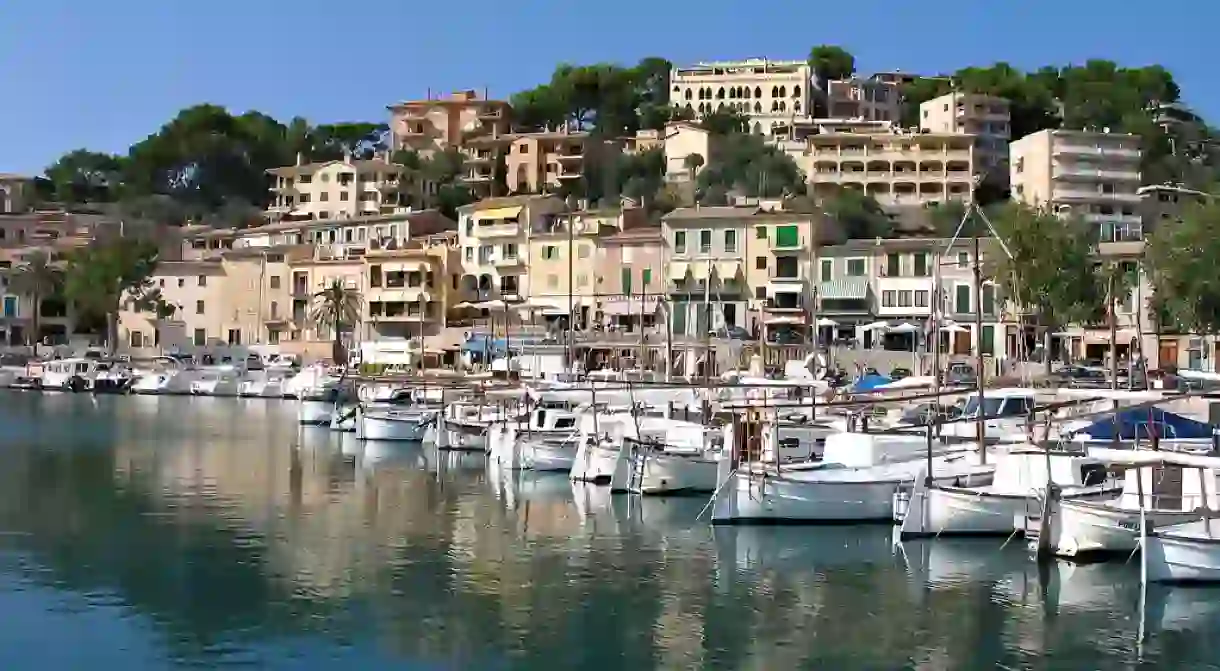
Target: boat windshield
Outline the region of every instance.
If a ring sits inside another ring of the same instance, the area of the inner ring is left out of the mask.
[[[1032,405],[1032,399],[1028,397],[1009,396],[1011,397],[985,397],[983,401],[984,416],[991,417],[1015,417],[1027,415]],[[963,415],[969,417],[974,417],[978,416],[979,401],[977,396],[973,396],[968,399]]]

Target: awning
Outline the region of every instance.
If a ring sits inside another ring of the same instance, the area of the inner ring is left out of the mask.
[[[679,280],[684,279],[688,271],[688,264],[681,262],[671,262],[669,265],[669,276],[671,280]]]
[[[619,299],[604,301],[601,305],[601,311],[607,316],[625,316],[643,314],[654,314],[660,300],[656,297]]]
[[[690,264],[689,268],[692,278],[699,280],[708,279],[710,271],[710,264],[706,262],[696,262]]]
[[[500,220],[518,217],[523,209],[523,206],[509,207],[497,208],[480,211],[475,212],[473,216],[474,220]]]
[[[839,300],[862,300],[867,297],[868,289],[868,279],[864,277],[852,277],[820,283],[817,296],[822,299]]]
[[[718,277],[724,280],[737,278],[741,272],[741,263],[738,261],[732,261],[728,262],[721,262],[716,264],[716,268]]]

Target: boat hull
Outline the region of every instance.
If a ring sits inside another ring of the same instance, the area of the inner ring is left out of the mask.
[[[329,425],[334,404],[330,401],[312,400],[302,400],[298,402],[298,422],[303,425],[318,426]]]
[[[1147,562],[1147,579],[1153,582],[1220,582],[1220,527],[1216,539],[1180,537],[1170,534],[1151,532],[1145,542],[1143,561]]]
[[[833,523],[888,522],[893,518],[893,496],[904,481],[838,482],[814,482],[767,474],[740,472],[733,474],[718,494],[713,505],[712,522],[717,524],[782,523]]]
[[[362,440],[378,441],[418,442],[422,441],[430,423],[427,417],[413,416],[372,415],[366,414],[360,416],[358,432]]]
[[[669,454],[658,451],[644,454],[637,454],[634,458],[638,460],[644,460],[641,477],[632,490],[645,495],[654,495],[706,493],[715,492],[717,484],[718,462],[704,458]]]
[[[597,484],[610,484],[614,477],[620,456],[620,447],[616,445],[593,444],[583,446],[579,448],[570,473],[570,478],[575,481],[589,482]]]
[[[961,487],[935,486],[927,489],[918,488],[910,504],[912,508],[919,506],[918,514],[907,514],[902,521],[901,538],[909,538],[933,535],[1007,535],[1026,530],[1026,521],[1031,517],[1040,517],[1042,503],[1036,496],[982,491]],[[1101,500],[1114,496],[1121,489],[1116,486],[1100,486],[1073,494],[1064,499]]]
[[[1123,509],[1100,502],[1067,500],[1059,502],[1052,551],[1061,557],[1076,558],[1091,555],[1134,552],[1139,546],[1140,514],[1138,510]],[[1146,518],[1150,527],[1166,526],[1200,519],[1200,515],[1192,512],[1158,511],[1146,511]]]

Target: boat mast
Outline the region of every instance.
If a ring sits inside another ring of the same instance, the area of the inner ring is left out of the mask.
[[[982,464],[986,462],[985,435],[985,411],[984,400],[985,380],[984,359],[982,337],[982,271],[980,253],[980,240],[979,231],[976,226],[972,232],[974,263],[973,275],[974,279],[975,317],[975,326],[978,412],[976,422],[976,434],[979,445],[979,452]],[[970,208],[976,207],[971,203]]]

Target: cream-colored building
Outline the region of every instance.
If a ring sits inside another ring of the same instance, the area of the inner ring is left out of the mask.
[[[1138,136],[1128,134],[1067,130],[1043,130],[1012,142],[1010,146],[1010,183],[1014,199],[1064,215],[1079,216],[1097,227],[1100,242],[1136,241],[1142,239],[1141,197],[1139,193],[1141,152]]]
[[[889,80],[872,78],[867,79],[853,78],[840,80],[831,80],[825,84],[823,93],[826,117],[840,119],[856,119],[870,121],[886,121],[898,124],[901,116],[901,89],[899,84]]]
[[[316,163],[302,163],[298,157],[298,164],[267,170],[273,179],[272,198],[265,215],[272,221],[287,219],[329,220],[398,213],[410,211],[423,187],[417,183],[405,166],[388,162],[382,158],[367,160],[339,160]]]
[[[697,176],[698,172],[711,161],[715,152],[715,137],[707,130],[695,124],[684,122],[676,122],[666,125],[663,148],[665,156],[666,180],[678,182],[693,181]],[[698,156],[698,160],[692,160],[691,156]]]
[[[367,292],[364,296],[366,320],[369,326],[364,335],[368,338],[415,338],[438,335],[447,325],[449,309],[457,303],[460,270],[456,231],[418,238],[401,249],[372,251],[365,255]]]
[[[806,61],[774,61],[766,59],[749,59],[741,61],[699,63],[692,66],[672,69],[670,75],[670,99],[673,105],[687,109],[700,116],[722,109],[735,110],[749,119],[751,132],[770,135],[775,126],[796,119],[808,117],[812,112],[811,84],[812,70]]]
[[[778,141],[778,146],[792,157],[806,175],[816,197],[832,195],[842,188],[859,189],[872,196],[882,205],[909,205],[969,199],[974,189],[974,136],[954,133],[914,133],[899,131],[887,122],[835,120],[816,120],[807,124],[796,124],[789,136]]]
[[[462,148],[471,139],[485,137],[498,137],[510,132],[511,108],[506,101],[488,100],[471,89],[454,93],[445,98],[406,101],[389,106],[390,118],[391,146],[395,149],[410,149],[425,155],[448,148]]]
[[[932,133],[966,133],[976,137],[976,168],[994,179],[1008,180],[1008,147],[1011,130],[1010,102],[1005,98],[975,93],[951,92],[920,104],[920,130]]]
[[[514,300],[528,296],[529,233],[536,227],[542,228],[544,220],[551,215],[565,211],[565,204],[561,199],[550,196],[514,196],[487,199],[459,208],[458,245],[461,249],[463,274],[460,285],[463,296],[473,301],[499,299]]]
[[[642,208],[608,208],[556,213],[542,217],[529,232],[528,295],[532,302],[554,306],[567,314],[569,305],[569,293],[573,298],[571,306],[575,313],[584,317],[600,309],[601,288],[604,281],[598,274],[601,239],[617,234],[625,229],[646,225],[646,214]]]
[[[8,173],[0,173],[0,214],[15,214],[25,212],[32,203],[33,179],[25,176]]]

